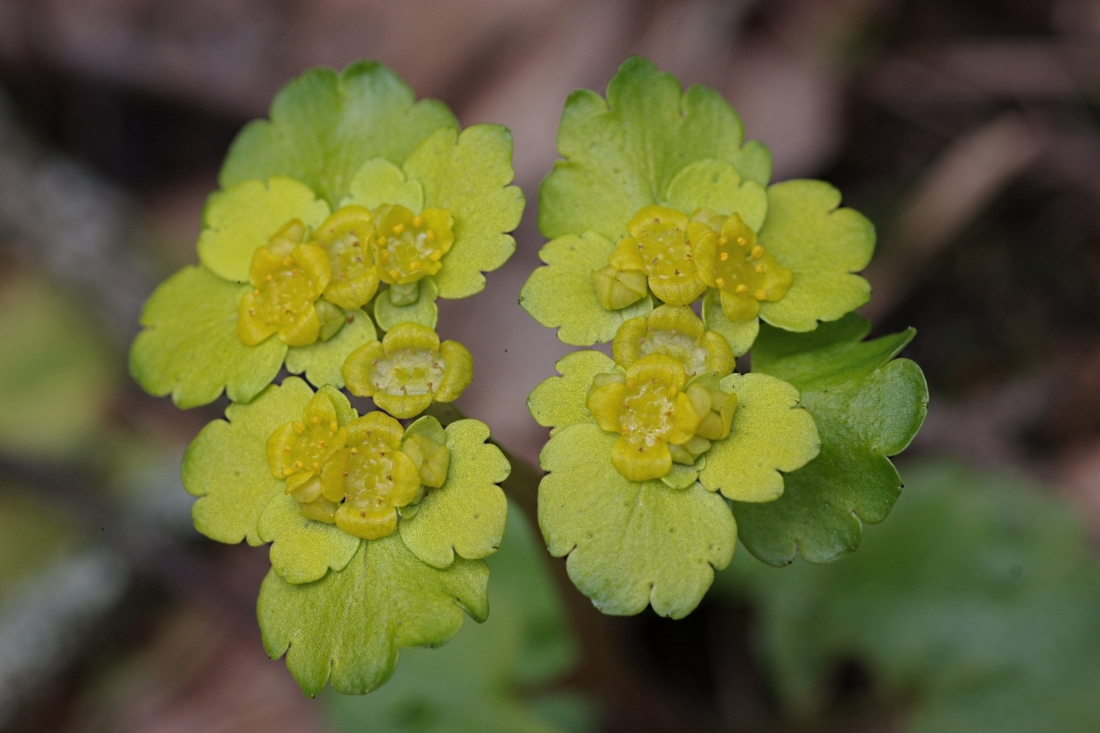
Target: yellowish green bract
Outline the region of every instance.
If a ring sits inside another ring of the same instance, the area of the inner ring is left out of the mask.
[[[906,447],[923,420],[928,395],[921,372],[912,361],[893,359],[912,337],[912,331],[862,343],[868,329],[852,311],[870,300],[870,285],[857,273],[869,263],[875,244],[874,228],[864,216],[840,205],[840,192],[823,181],[799,180],[770,184],[770,155],[760,143],[746,142],[738,115],[715,91],[697,86],[684,90],[676,79],[639,57],[626,60],[608,86],[606,98],[582,89],[566,101],[558,134],[559,160],[540,187],[539,227],[550,240],[539,253],[545,265],[534,271],[520,294],[523,308],[566,343],[581,346],[614,341],[616,350],[654,348],[640,316],[691,299],[708,332],[720,335],[737,358],[751,353],[751,373],[697,375],[705,386],[737,397],[728,436],[680,450],[671,470],[658,480],[630,481],[658,474],[668,463],[644,471],[631,467],[615,434],[630,407],[610,396],[639,394],[630,374],[599,352],[578,351],[557,362],[559,374],[539,384],[527,401],[533,417],[552,432],[540,459],[547,474],[540,487],[539,521],[552,555],[566,556],[573,582],[606,613],[635,614],[649,605],[659,614],[680,617],[694,609],[717,570],[729,563],[737,536],[757,558],[773,564],[788,563],[798,551],[812,561],[834,560],[858,547],[861,521],[882,521],[899,492],[900,480],[888,458]],[[659,425],[655,399],[640,405],[630,425]],[[653,432],[654,440],[683,441],[682,432]],[[682,420],[678,406],[665,414],[669,421]],[[665,342],[686,337],[674,330],[664,335]],[[638,462],[649,444],[636,441]],[[668,399],[682,400],[672,384]]]
[[[233,145],[220,175],[221,189],[209,197],[197,250],[201,264],[181,271],[154,292],[142,316],[143,329],[131,353],[131,373],[151,394],[172,396],[178,406],[193,407],[214,401],[224,389],[232,400],[244,403],[254,398],[283,366],[318,386],[344,387],[340,368],[350,352],[378,337],[367,310],[326,305],[326,322],[338,327],[341,310],[347,322],[332,337],[289,347],[276,334],[254,346],[246,346],[237,335],[238,304],[251,287],[264,286],[250,274],[254,255],[291,221],[301,222],[308,236],[335,210],[347,205],[375,208],[398,204],[417,214],[426,209],[445,209],[454,220],[454,243],[443,257],[439,271],[419,281],[410,301],[395,305],[384,290],[376,296],[373,308],[384,330],[409,320],[434,329],[437,316],[434,298],[465,298],[484,289],[484,273],[501,267],[516,248],[510,233],[518,225],[524,206],[523,194],[512,183],[512,139],[509,130],[497,125],[475,125],[460,132],[452,113],[438,101],[416,101],[411,91],[390,71],[379,63],[357,63],[338,73],[330,69],[312,69],[288,85],[274,100],[270,118],[247,125]]]
[[[606,99],[584,89],[573,94],[566,103],[558,135],[559,160],[540,188],[539,226],[550,241],[540,254],[546,265],[534,271],[521,293],[521,304],[543,325],[557,329],[560,340],[577,346],[610,341],[622,320],[637,316],[644,300],[621,311],[607,311],[597,300],[590,272],[603,266],[615,244],[627,234],[626,224],[643,208],[658,204],[691,216],[703,209],[725,217],[737,213],[759,236],[759,244],[795,276],[789,292],[777,301],[760,303],[759,320],[791,331],[812,331],[820,321],[833,321],[868,301],[871,288],[855,273],[867,266],[876,241],[872,225],[854,210],[839,208],[840,194],[821,181],[792,181],[768,186],[771,170],[769,152],[757,142],[743,143],[743,129],[735,112],[715,91],[697,85],[683,91],[673,76],[658,71],[649,61],[637,57],[627,60],[609,84]],[[703,309],[707,327],[725,334],[736,355],[750,350],[759,322],[757,317],[731,324],[715,308]]]
[[[296,500],[284,493],[284,481],[271,472],[266,453],[267,440],[277,428],[299,418],[315,392],[303,381],[294,377],[268,387],[251,403],[229,405],[225,419],[212,422],[195,438],[184,459],[183,476],[186,489],[198,498],[192,511],[197,530],[221,542],[271,543],[272,569],[260,595],[260,621],[268,651],[277,658],[292,645],[287,664],[308,695],[317,693],[331,673],[333,686],[340,691],[362,693],[375,688],[392,673],[398,647],[443,643],[460,629],[462,615],[457,603],[479,621],[485,620],[487,572],[481,560],[496,551],[503,536],[507,512],[506,498],[497,484],[507,477],[511,468],[499,449],[486,443],[489,428],[475,420],[460,420],[443,428],[433,417],[422,418],[407,431],[421,431],[449,448],[452,463],[442,487],[429,490],[415,513],[402,519],[397,532],[377,540],[360,540],[335,526],[301,517]],[[342,426],[359,416],[341,393],[326,385]],[[348,603],[359,610],[349,617]]]

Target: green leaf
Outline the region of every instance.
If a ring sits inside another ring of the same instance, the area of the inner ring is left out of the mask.
[[[443,268],[434,276],[441,297],[451,299],[468,297],[484,289],[486,278],[480,273],[495,270],[505,263],[515,250],[515,240],[508,234],[519,225],[524,206],[524,197],[520,188],[509,185],[515,176],[512,166],[512,137],[507,128],[497,125],[479,124],[467,128],[460,134],[451,127],[438,129],[415,149],[403,166],[407,176],[423,185],[425,207],[444,208],[454,216],[454,244],[442,261]]]
[[[479,625],[466,625],[456,638],[440,649],[410,649],[402,652],[400,666],[388,684],[366,697],[327,695],[323,697],[327,721],[345,733],[408,733],[411,718],[418,733],[577,733],[594,730],[591,708],[583,698],[544,691],[576,664],[577,650],[540,544],[523,516],[513,505],[510,509],[502,550],[488,560],[492,582],[488,590],[493,621]],[[544,712],[548,702],[569,706],[580,713],[581,726],[562,724]]]
[[[626,224],[640,208],[662,202],[674,177],[689,164],[706,159],[721,159],[736,165],[750,160],[751,179],[764,171],[758,146],[750,152],[742,150],[743,127],[735,112],[715,90],[693,85],[685,93],[673,75],[659,72],[649,60],[634,56],[624,62],[608,86],[606,101],[592,91],[580,90],[568,97],[559,128],[557,143],[561,159],[540,186],[539,228],[548,239],[594,231],[615,242],[626,234]]]
[[[606,266],[608,257],[615,245],[597,233],[587,232],[581,236],[565,236],[549,241],[540,251],[539,256],[546,265],[536,269],[522,288],[520,295],[520,305],[541,324],[551,328],[559,328],[558,338],[569,345],[588,346],[596,342],[608,342],[613,339],[620,325],[631,318],[643,317],[653,310],[652,298],[646,296],[636,303],[618,311],[606,311],[598,301],[591,272]]]
[[[503,537],[507,515],[507,499],[498,485],[510,474],[511,466],[498,447],[485,443],[490,433],[488,426],[476,420],[459,420],[446,427],[446,444],[450,452],[450,464],[445,482],[440,489],[428,489],[415,516],[400,523],[399,532],[406,545],[422,561],[437,568],[446,568],[454,562],[456,554],[464,559],[481,559],[495,552]]]
[[[560,376],[547,378],[533,390],[527,401],[528,408],[535,420],[542,426],[551,428],[551,436],[564,428],[577,423],[595,423],[595,419],[586,407],[586,398],[595,375],[615,372],[617,368],[613,360],[599,351],[579,351],[566,355],[554,365]]]
[[[224,391],[233,402],[249,402],[276,377],[287,351],[287,346],[274,335],[255,347],[243,345],[237,333],[238,304],[247,286],[226,282],[202,266],[184,268],[160,285],[145,304],[141,318],[142,330],[131,347],[130,372],[145,390],[156,396],[171,395],[177,407],[188,408],[213,402]]]
[[[284,482],[272,474],[266,455],[266,442],[274,431],[291,420],[300,419],[305,406],[314,394],[304,381],[290,376],[281,386],[271,385],[250,404],[230,404],[226,410],[226,419],[209,422],[187,448],[182,465],[182,479],[187,491],[198,498],[192,509],[192,516],[197,530],[211,539],[227,543],[237,543],[245,539],[253,546],[263,543],[257,525],[261,514],[269,501],[284,490]]]
[[[299,219],[308,227],[317,228],[329,214],[329,207],[324,201],[318,200],[309,188],[296,180],[284,177],[274,177],[266,182],[255,180],[244,181],[210,195],[203,212],[203,230],[197,244],[200,260],[212,272],[225,279],[242,283],[247,282],[254,251],[265,244],[292,219]]]
[[[699,473],[705,465],[705,457],[701,457],[691,466],[678,463],[673,463],[669,473],[659,479],[667,486],[674,489],[685,489],[693,485],[698,478]]]
[[[718,291],[712,288],[708,290],[702,301],[702,319],[708,330],[715,331],[725,338],[734,354],[739,357],[743,355],[753,348],[761,324],[757,317],[736,322],[729,321],[722,308]],[[757,356],[754,351],[753,358]]]
[[[418,214],[423,208],[423,189],[420,183],[414,180],[406,180],[404,172],[395,164],[383,158],[377,158],[367,161],[357,172],[349,187],[349,195],[340,205],[357,204],[373,210],[382,205],[401,205]]]
[[[369,316],[361,309],[344,311],[348,320],[334,336],[327,341],[317,341],[307,346],[289,348],[286,357],[286,369],[293,374],[304,374],[307,380],[315,386],[330,385],[338,389],[345,387],[341,369],[344,362],[349,354],[361,345],[377,339],[377,333]]]
[[[488,570],[483,561],[458,560],[446,570],[435,569],[417,559],[396,534],[375,541],[363,542],[351,562],[341,571],[333,571],[314,583],[289,584],[271,570],[259,590],[258,615],[265,648],[272,659],[286,654],[286,665],[306,695],[315,696],[329,681],[335,690],[347,694],[362,694],[380,687],[393,673],[401,647],[444,644],[462,629],[464,610],[480,622],[488,615],[487,592]]]
[[[425,277],[418,282],[418,300],[413,304],[402,306],[394,305],[387,289],[381,291],[374,301],[374,312],[379,328],[387,332],[402,322],[413,322],[434,329],[438,320],[438,307],[435,302],[438,296],[438,289],[432,277]]]
[[[421,141],[440,126],[457,127],[456,119],[443,103],[433,100],[414,101],[414,93],[391,71],[379,62],[357,62],[340,73],[328,68],[311,69],[290,83],[274,98],[269,120],[256,120],[247,125],[233,142],[220,174],[219,182],[223,189],[245,180],[266,180],[274,176],[286,176],[303,182],[334,207],[348,195],[352,179],[367,160],[382,157],[400,166]]]
[[[768,212],[757,241],[782,265],[794,272],[794,281],[789,291],[778,301],[760,303],[760,318],[773,325],[791,331],[812,331],[819,321],[833,321],[864,304],[870,299],[870,284],[855,273],[867,266],[875,248],[874,226],[862,215],[850,208],[839,208],[841,195],[835,188],[821,181],[793,180],[771,186],[768,190]]]
[[[666,197],[666,204],[690,216],[698,209],[705,208],[723,216],[729,216],[736,212],[753,231],[758,231],[764,222],[767,211],[767,193],[763,186],[751,180],[744,180],[733,165],[726,161],[707,159],[692,164],[682,169],[670,183]]]
[[[1049,490],[993,475],[985,477],[951,464],[927,463],[907,468],[906,492],[888,523],[869,531],[862,551],[844,562],[822,567],[800,562],[779,571],[757,563],[737,562],[716,581],[716,587],[748,591],[755,602],[762,649],[786,706],[806,716],[822,709],[842,660],[855,660],[871,674],[880,705],[903,711],[904,719],[888,727],[910,733],[965,731],[972,733],[1092,732],[1100,728],[1100,669],[1095,662],[1100,656],[1100,567],[1078,512],[1054,498]]]
[[[820,443],[813,417],[800,405],[798,390],[782,380],[762,374],[740,374],[734,373],[721,380],[721,390],[738,395],[738,403],[729,434],[726,438],[714,442],[707,454],[706,465],[700,475],[700,481],[709,491],[719,491],[727,498],[748,502],[771,502],[784,493],[784,478],[780,472],[788,473],[802,467],[819,453]]]
[[[683,490],[671,489],[660,481],[632,482],[622,477],[610,462],[611,449],[616,437],[593,424],[580,423],[570,426],[551,438],[539,458],[547,473],[539,488],[539,523],[551,554],[557,557],[568,556],[567,569],[572,582],[603,612],[612,615],[635,615],[651,605],[658,615],[680,618],[693,611],[711,584],[714,570],[728,565],[736,542],[736,526],[724,499],[696,485]]]
[[[336,571],[342,570],[350,561],[359,547],[360,539],[343,531],[334,525],[308,519],[301,515],[298,501],[287,494],[277,494],[271,498],[260,517],[258,527],[260,538],[266,542],[271,542],[270,557],[272,568],[282,579],[292,584],[309,583],[321,579],[330,568]]]
[[[19,275],[9,269],[4,272],[0,295],[0,451],[29,459],[55,461],[74,457],[95,438],[107,414],[108,404],[117,382],[116,369],[102,334],[86,312],[62,293],[36,278]]]
[[[865,330],[858,316],[850,316],[823,335],[797,335],[770,328],[762,329],[752,367],[789,380],[801,389],[802,403],[813,416],[822,440],[819,457],[785,479],[786,490],[779,500],[765,505],[734,503],[743,543],[757,558],[774,565],[788,564],[800,552],[807,560],[827,563],[855,550],[862,539],[862,522],[877,523],[886,518],[901,489],[901,480],[888,457],[904,451],[923,422],[929,394],[922,372],[913,361],[892,358],[912,337],[912,330],[868,342],[858,342]],[[806,352],[793,351],[798,339],[805,340]],[[830,335],[835,341],[830,345],[825,341]],[[757,360],[757,350],[765,357]]]

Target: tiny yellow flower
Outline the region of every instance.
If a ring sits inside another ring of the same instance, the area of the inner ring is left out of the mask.
[[[622,434],[612,448],[612,462],[624,477],[634,482],[661,478],[670,471],[673,458],[669,445],[684,445],[692,439],[705,414],[700,414],[687,393],[682,391],[688,379],[681,362],[666,354],[654,353],[637,360],[628,367],[625,374],[596,375],[585,404],[603,430]]]
[[[609,257],[609,265],[618,270],[644,272],[648,279],[648,286],[659,299],[670,305],[688,305],[705,292],[706,286],[699,276],[694,258],[696,246],[700,240],[713,233],[706,224],[690,220],[684,213],[662,206],[648,206],[638,211],[626,226],[630,235],[622,239]]]
[[[238,314],[238,335],[243,343],[250,346],[257,345],[276,332],[287,345],[304,346],[315,342],[320,335],[322,322],[315,305],[330,282],[331,270],[328,254],[320,246],[302,243],[306,229],[300,220],[293,220],[286,225],[264,246],[258,247],[254,252],[249,274],[253,289],[245,294],[240,303]]]
[[[381,280],[392,285],[409,285],[427,276],[436,274],[442,267],[441,259],[450,251],[454,241],[453,217],[447,210],[429,207],[417,215],[402,205],[381,206],[375,213],[376,220],[375,243],[377,250],[377,264]]]
[[[334,470],[326,472],[322,478],[323,498],[340,505],[335,512],[335,523],[341,530],[370,541],[393,534],[398,522],[397,510],[421,499],[423,494],[418,467],[414,459],[401,450],[404,429],[397,420],[381,412],[371,412],[347,424],[347,444],[330,460]]]
[[[287,481],[285,491],[301,503],[303,516],[331,523],[337,506],[323,496],[322,482],[333,470],[333,458],[345,446],[348,436],[346,428],[339,426],[335,407],[330,397],[325,392],[317,392],[306,406],[302,419],[282,425],[267,439],[266,450],[269,467],[274,475]]]
[[[700,279],[707,285],[718,289],[724,313],[732,323],[757,317],[760,301],[778,301],[786,294],[793,282],[793,273],[778,263],[757,241],[756,233],[735,213],[723,221],[721,217],[711,217],[707,211],[696,212],[695,218],[709,218],[709,225],[719,235],[703,238],[696,247],[695,252]]]
[[[419,324],[408,322],[399,324],[386,333],[382,341],[365,344],[352,353],[344,363],[343,374],[348,389],[356,396],[371,397],[377,406],[398,418],[410,418],[419,414],[433,402],[449,402],[457,399],[472,380],[472,356],[464,346],[454,341],[441,342],[435,331]]]
[[[688,306],[672,306],[665,305],[657,308],[644,318],[629,319],[621,325],[612,344],[612,354],[617,364],[626,368],[639,359],[653,353],[661,353],[681,361],[689,378],[704,372],[713,371],[721,378],[731,373],[735,365],[735,357],[725,338],[716,332],[706,330],[703,323]]]
[[[362,206],[351,205],[342,207],[329,216],[318,228],[314,236],[317,244],[324,248],[329,255],[332,275],[331,280],[324,292],[324,297],[332,303],[346,309],[359,308],[368,303],[378,289],[380,277],[375,265],[374,220],[370,212]]]

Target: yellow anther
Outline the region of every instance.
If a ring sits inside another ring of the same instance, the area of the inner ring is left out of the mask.
[[[727,252],[723,252],[721,253],[720,254],[720,260],[725,261],[729,259],[729,253]]]
[[[430,230],[426,234],[426,240],[433,243],[436,239],[436,235],[434,231]]]
[[[724,245],[728,243],[728,238],[723,236],[722,236],[718,238],[718,244],[720,245]]]
[[[405,231],[405,227],[403,223],[398,224],[393,226],[392,230],[395,235],[400,235]]]
[[[384,262],[390,259],[391,256],[389,250],[381,250],[379,253],[379,260]]]
[[[282,470],[284,471],[282,472],[285,477],[288,477],[294,473],[294,469],[290,467],[288,467]]]
[[[737,240],[737,244],[741,246],[743,246],[747,245],[748,241],[746,238],[742,237],[738,237]]]
[[[413,225],[418,228],[422,226],[423,220],[424,219],[418,215],[413,218]]]
[[[294,431],[300,434],[305,431],[305,426],[303,422],[299,421],[295,421],[293,424]]]
[[[382,236],[379,236],[376,241],[376,242],[378,246],[382,246],[386,245],[387,241],[388,241],[386,237]]]
[[[429,256],[430,260],[437,262],[443,257],[443,253],[438,251],[433,251]]]
[[[757,264],[754,269],[757,274],[764,274],[765,270],[765,268],[763,264]]]
[[[314,416],[310,418],[309,422],[314,425],[318,425],[320,422],[320,418],[316,416]]]
[[[716,286],[720,289],[724,287],[725,283],[724,279],[720,278],[717,278],[715,282],[716,282]]]
[[[764,255],[764,249],[760,245],[756,245],[751,249],[750,253],[752,257],[758,259]]]
[[[410,262],[409,269],[414,271],[422,269],[422,263],[418,260],[411,263]]]
[[[766,290],[760,289],[754,293],[756,300],[765,300],[767,296]]]
[[[748,286],[742,283],[736,286],[735,293],[742,295],[748,292]]]
[[[283,265],[287,267],[291,267],[294,263],[294,261],[292,257],[288,256],[286,257],[285,257],[283,261]]]
[[[294,468],[296,468],[301,469],[304,465],[305,464],[301,461],[299,460],[294,462]]]

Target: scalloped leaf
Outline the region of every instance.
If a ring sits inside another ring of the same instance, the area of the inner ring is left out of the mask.
[[[415,733],[579,733],[595,729],[591,726],[555,724],[560,717],[546,714],[545,703],[567,706],[572,718],[590,722],[594,716],[586,699],[569,690],[558,691],[558,681],[574,667],[579,655],[539,539],[520,511],[512,503],[501,550],[487,560],[492,578],[488,592],[493,621],[483,624],[467,624],[453,641],[438,649],[410,649],[402,651],[399,667],[389,683],[367,696],[324,695],[325,719],[343,733],[409,733],[409,710],[417,710],[418,721],[425,721]]]
[[[340,571],[347,565],[356,552],[362,540],[345,532],[334,525],[308,519],[301,515],[298,501],[291,496],[281,493],[272,497],[260,516],[258,529],[261,540],[272,543],[269,555],[273,570],[283,579],[292,584],[309,583],[321,579],[329,569]]]
[[[753,368],[788,380],[801,389],[802,405],[813,415],[821,437],[821,451],[817,459],[785,478],[786,490],[779,500],[761,506],[734,502],[733,509],[741,528],[741,540],[754,556],[772,565],[788,564],[799,553],[812,562],[830,562],[856,550],[862,538],[862,522],[875,524],[885,518],[901,490],[901,479],[888,458],[904,450],[918,431],[927,411],[928,389],[919,367],[913,361],[892,358],[913,338],[913,330],[867,342],[860,341],[866,330],[865,322],[853,313],[823,334],[794,334],[764,326],[754,356]],[[796,351],[798,340],[805,340],[806,351]]]
[[[854,274],[865,268],[870,261],[875,247],[875,231],[873,225],[861,214],[851,208],[839,208],[842,194],[826,182],[810,180],[793,180],[768,187],[768,214],[758,238],[759,244],[795,275],[789,291],[778,301],[760,303],[760,318],[769,324],[791,331],[813,331],[819,321],[834,321],[870,300],[871,288],[866,279]]]
[[[696,607],[713,580],[714,571],[729,564],[736,542],[736,525],[724,499],[696,484],[684,490],[672,489],[660,481],[632,482],[622,477],[610,462],[611,448],[617,436],[602,431],[596,424],[574,424],[552,437],[540,456],[541,467],[549,473],[541,481],[539,492],[539,523],[551,554],[557,557],[567,556],[567,571],[572,581],[604,614],[633,615],[651,605],[657,614],[681,619]]]
[[[528,408],[535,420],[542,426],[551,428],[551,437],[568,426],[578,423],[596,423],[595,419],[586,407],[586,397],[595,375],[620,371],[614,361],[602,352],[585,350],[574,352],[565,356],[554,365],[560,376],[547,378],[535,388],[527,399]]]
[[[362,309],[344,310],[347,321],[335,335],[327,341],[317,341],[307,346],[289,348],[286,357],[286,369],[293,374],[303,374],[308,381],[317,388],[327,384],[339,389],[344,387],[342,367],[349,354],[361,345],[377,339],[377,332],[369,316]]]
[[[725,338],[735,356],[740,357],[752,349],[758,334],[760,326],[758,317],[736,322],[729,321],[722,308],[717,290],[712,288],[707,291],[702,301],[702,319],[708,330],[715,331]]]
[[[400,167],[383,158],[374,158],[364,163],[353,179],[349,187],[349,196],[342,201],[340,205],[358,204],[372,210],[384,204],[401,205],[416,213],[422,212],[424,195],[422,185],[416,180],[406,180],[405,174]]]
[[[592,91],[578,90],[566,100],[556,143],[561,157],[540,187],[539,228],[548,239],[591,231],[615,241],[626,234],[626,224],[639,209],[662,201],[674,177],[689,164],[710,158],[728,161],[736,167],[744,158],[750,162],[744,175],[765,186],[769,175],[762,175],[770,157],[761,154],[762,145],[742,148],[743,127],[736,113],[716,91],[697,85],[684,91],[672,75],[659,72],[650,60],[635,56],[625,61],[607,87],[607,100]]]
[[[224,543],[237,543],[246,539],[251,546],[263,543],[258,530],[258,520],[268,502],[283,490],[284,482],[271,474],[266,455],[266,441],[277,428],[299,417],[314,393],[303,380],[290,376],[281,386],[271,385],[250,404],[229,404],[226,410],[226,420],[216,420],[207,424],[189,446],[184,456],[181,468],[184,488],[198,499],[192,507],[192,516],[196,529],[207,537]]]
[[[904,714],[892,727],[912,733],[963,731],[970,733],[1090,733],[1100,728],[1100,626],[1100,566],[1078,510],[1055,499],[1048,487],[1025,484],[1006,476],[982,475],[950,463],[926,463],[908,468],[905,496],[888,523],[869,532],[864,550],[843,562],[824,567],[799,563],[779,571],[757,563],[737,562],[714,585],[749,592],[759,613],[760,644],[780,696],[791,710],[804,717],[826,709],[840,661],[855,657],[874,679],[875,699],[906,702],[895,710]]]
[[[653,309],[653,302],[649,296],[619,311],[609,311],[600,306],[592,279],[592,271],[606,266],[608,257],[615,245],[599,234],[587,232],[580,236],[565,236],[552,240],[542,247],[538,255],[546,264],[533,272],[521,290],[519,304],[543,326],[559,329],[557,335],[560,340],[570,345],[589,346],[597,342],[610,342],[623,322],[632,318],[647,316]]]
[[[820,443],[813,417],[800,403],[798,390],[786,382],[764,374],[734,374],[721,379],[721,389],[737,395],[738,404],[728,437],[714,443],[706,455],[706,465],[700,474],[700,481],[709,491],[719,491],[727,498],[747,502],[770,502],[782,495],[784,490],[784,477],[780,472],[788,473],[802,467],[819,453]]]
[[[418,300],[410,305],[398,306],[393,304],[388,291],[381,291],[374,301],[374,315],[379,327],[384,331],[388,331],[402,322],[414,322],[434,330],[438,320],[438,307],[435,301],[438,296],[438,289],[432,277],[425,277],[418,282]]]
[[[307,227],[317,228],[331,212],[324,201],[317,199],[311,189],[298,181],[284,177],[274,177],[267,181],[251,180],[241,182],[209,196],[203,211],[203,229],[197,244],[200,261],[211,271],[225,279],[242,283],[247,282],[254,251],[265,244],[292,219],[300,219]]]
[[[393,674],[400,648],[444,644],[462,629],[464,611],[480,622],[488,615],[487,591],[488,569],[483,561],[457,559],[448,569],[436,569],[418,560],[396,534],[375,541],[363,542],[350,563],[341,571],[332,571],[319,581],[303,584],[288,583],[271,570],[259,590],[258,615],[265,648],[271,659],[286,655],[286,665],[306,695],[315,696],[329,681],[334,689],[345,694],[362,694],[378,688]]]
[[[671,181],[665,199],[666,204],[690,216],[698,209],[707,208],[722,216],[729,216],[736,212],[754,232],[759,230],[765,219],[767,211],[767,192],[763,186],[751,180],[744,180],[736,168],[730,162],[713,159],[704,159],[683,168]]]
[[[464,559],[481,559],[495,552],[500,545],[504,532],[508,509],[505,495],[498,485],[510,474],[511,466],[498,447],[485,442],[490,436],[489,427],[480,421],[467,419],[451,423],[446,429],[446,444],[450,451],[450,464],[446,480],[440,489],[428,489],[415,515],[399,524],[400,537],[421,561],[438,568],[446,568],[454,562],[456,554]]]
[[[326,67],[307,71],[284,87],[273,100],[269,119],[250,122],[234,140],[220,173],[219,183],[224,189],[246,179],[266,180],[274,176],[285,176],[302,181],[334,207],[348,195],[351,181],[367,160],[382,157],[400,166],[421,141],[439,127],[457,127],[457,121],[445,104],[435,100],[416,101],[413,92],[390,70],[378,62],[356,62],[340,73]]]
[[[515,250],[515,240],[510,234],[520,223],[525,202],[521,188],[509,185],[514,178],[512,163],[513,140],[510,131],[501,125],[480,124],[471,126],[459,133],[453,128],[440,128],[422,142],[409,156],[403,167],[408,178],[419,181],[424,189],[424,206],[442,208],[451,212],[454,218],[454,244],[442,261],[443,268],[434,276],[441,297],[451,299],[468,297],[485,289],[485,279],[482,273],[495,270],[504,264]]]
[[[146,391],[155,396],[171,395],[176,405],[184,409],[214,402],[224,390],[233,402],[249,402],[276,377],[287,351],[286,345],[275,336],[254,347],[244,345],[237,334],[237,311],[240,298],[248,287],[226,281],[200,265],[184,268],[157,287],[144,306],[141,318],[142,330],[136,338],[130,351],[130,373]]]

